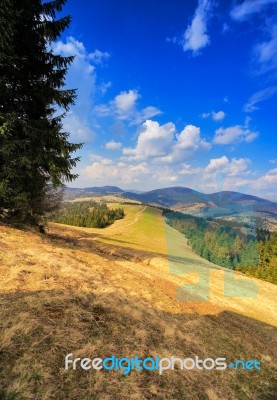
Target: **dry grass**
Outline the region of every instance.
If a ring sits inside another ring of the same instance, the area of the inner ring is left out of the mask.
[[[136,200],[125,198],[115,195],[97,195],[99,196],[84,197],[80,197],[70,200],[65,200],[68,201],[72,202],[89,201],[93,201],[101,203],[103,202],[106,203],[115,203],[122,204],[120,203],[126,202],[136,204],[140,204],[140,202]]]
[[[175,301],[176,286],[196,278],[170,275],[164,258],[151,252],[151,247],[146,251],[93,240],[96,233],[52,225],[51,235],[43,237],[31,232],[25,232],[0,226],[0,398],[8,400],[143,399],[262,399],[274,399],[276,369],[274,347],[276,332],[271,324],[263,322],[271,304],[270,296],[276,296],[276,287],[266,282],[262,284],[264,292],[259,314],[253,304],[252,310],[255,318],[246,317],[251,305],[242,303],[240,307],[219,302],[216,292],[214,302],[181,304]],[[143,372],[135,371],[125,377],[117,371],[64,371],[64,355],[70,352],[75,356],[104,357],[114,355],[118,357],[147,356],[211,357],[226,356],[230,361],[239,358],[255,358],[263,362],[261,371],[167,371],[160,377],[157,372]],[[269,322],[274,317],[272,308]]]

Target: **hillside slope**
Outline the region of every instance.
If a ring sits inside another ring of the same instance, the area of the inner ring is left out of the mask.
[[[107,239],[103,240],[93,232],[52,225],[49,234],[44,236],[0,226],[0,351],[1,355],[0,376],[0,399],[48,399],[209,399],[273,399],[276,388],[275,382],[276,370],[274,347],[276,332],[272,325],[276,319],[274,307],[277,291],[274,285],[258,281],[260,293],[255,305],[246,300],[232,304],[219,301],[218,287],[213,289],[214,301],[203,303],[176,303],[176,290],[181,284],[195,281],[193,274],[187,276],[171,274],[166,259],[162,253],[156,254],[151,249],[146,251],[117,243]],[[155,371],[135,371],[124,377],[120,371],[64,371],[64,356],[71,351],[75,356],[102,357],[113,355],[119,357],[146,356],[175,357],[225,357],[229,360],[255,358],[263,363],[260,371],[186,371],[182,370],[166,371],[161,376]],[[133,212],[133,228],[140,222],[145,209],[139,216]],[[173,243],[184,245],[181,236]],[[211,273],[222,275],[222,270]]]

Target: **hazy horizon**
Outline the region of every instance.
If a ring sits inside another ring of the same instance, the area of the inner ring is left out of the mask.
[[[212,194],[222,192],[234,192],[261,198],[267,200],[274,202],[277,202],[277,199],[272,198],[272,199],[265,197],[261,196],[257,196],[251,193],[243,192],[236,190],[224,190],[212,191],[208,192],[200,189],[195,189],[191,187],[180,185],[169,186],[157,187],[153,187],[149,189],[145,190],[143,190],[135,188],[125,188],[122,186],[115,185],[109,184],[97,185],[91,184],[93,185],[78,187],[73,185],[69,187],[67,184],[66,188],[73,189],[78,189],[80,190],[93,187],[97,188],[110,187],[116,187],[124,191],[125,192],[134,192],[145,193],[151,191],[164,189],[179,188],[184,188],[192,190],[203,193],[204,194]]]

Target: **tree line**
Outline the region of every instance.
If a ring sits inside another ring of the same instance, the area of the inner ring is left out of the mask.
[[[270,232],[269,233],[268,229],[263,238],[258,239],[259,262],[257,266],[253,265],[250,265],[242,267],[238,266],[237,269],[243,272],[249,276],[251,276],[268,281],[272,283],[277,284],[277,232]]]
[[[226,268],[238,270],[246,272],[250,275],[259,277],[267,280],[271,282],[277,283],[276,271],[277,267],[277,233],[271,233],[265,229],[258,229],[255,234],[249,232],[250,230],[244,232],[236,227],[232,226],[223,226],[216,220],[207,220],[203,218],[177,212],[164,212],[166,223],[182,233],[188,238],[188,243],[197,254],[211,262]]]
[[[84,227],[103,228],[114,223],[115,220],[121,219],[125,216],[123,208],[109,209],[107,204],[101,203],[102,204],[91,201],[86,202],[67,202],[63,203],[61,207],[56,211],[49,215],[49,220],[55,222],[64,224],[69,225]]]

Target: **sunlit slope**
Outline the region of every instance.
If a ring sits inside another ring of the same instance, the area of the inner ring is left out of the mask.
[[[179,303],[182,309],[187,309],[188,305],[194,304],[194,308],[201,312],[217,312],[216,310],[229,309],[254,318],[263,321],[277,325],[276,303],[277,297],[277,287],[266,282],[248,277],[240,273],[215,265],[195,254],[187,243],[187,240],[183,234],[164,223],[161,210],[152,207],[140,205],[123,205],[126,214],[125,218],[104,229],[97,229],[70,227],[64,225],[52,224],[50,229],[68,232],[78,238],[78,243],[93,252],[95,241],[102,243],[104,252],[108,252],[123,258],[146,258],[149,265],[143,264],[140,268],[143,274],[147,274],[156,285],[156,279],[162,279],[166,282],[167,290],[175,302]],[[133,270],[132,264],[127,267]],[[124,248],[124,257],[121,255]]]
[[[82,232],[87,234],[91,234],[91,239],[133,249],[138,249],[162,254],[166,255],[166,246],[164,228],[164,221],[162,215],[162,211],[155,208],[142,205],[124,205],[110,202],[109,207],[113,208],[120,207],[124,208],[125,216],[122,220],[118,220],[113,224],[103,229],[71,227],[77,231]],[[184,243],[187,240],[183,237]],[[58,226],[62,224],[54,224]]]
[[[95,233],[54,225],[49,236],[0,227],[0,398],[6,400],[72,400],[83,399],[106,400],[145,400],[160,399],[251,400],[274,399],[276,368],[276,350],[274,343],[276,335],[272,325],[277,311],[269,308],[276,296],[276,287],[266,282],[261,283],[265,291],[264,297],[246,304],[242,303],[240,313],[226,305],[216,292],[211,291],[214,302],[176,302],[176,291],[180,285],[198,280],[194,274],[170,274],[166,258],[156,254],[99,241]],[[64,371],[64,356],[70,351],[77,357],[106,357],[112,355],[119,357],[146,356],[175,357],[225,357],[229,360],[257,358],[262,363],[261,371],[167,371],[161,376],[157,373],[135,371],[125,377],[118,371]],[[263,314],[254,318],[247,316],[257,301]],[[185,245],[177,233],[176,244]],[[215,271],[211,275],[224,273]]]

